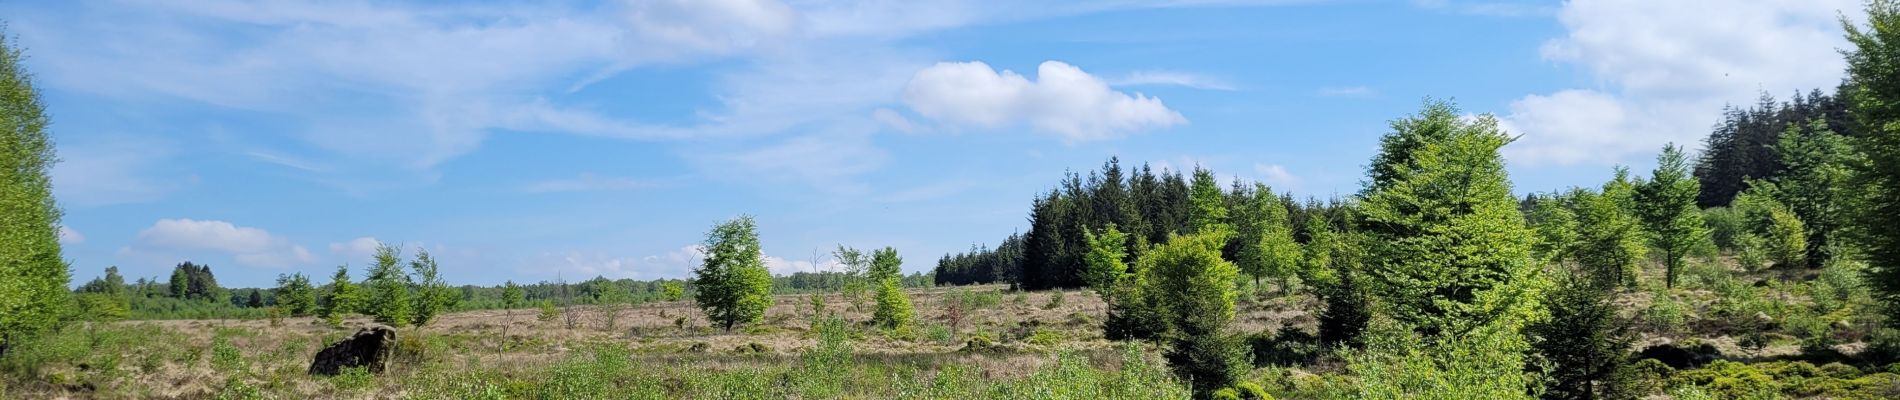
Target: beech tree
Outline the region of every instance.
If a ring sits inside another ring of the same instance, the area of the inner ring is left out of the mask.
[[[695,299],[710,320],[729,332],[735,326],[761,321],[771,304],[771,276],[765,266],[754,221],[750,216],[742,216],[715,226],[707,235],[704,246],[708,258],[694,271]]]
[[[1279,283],[1281,292],[1288,290],[1288,282],[1299,268],[1300,254],[1299,245],[1294,240],[1285,203],[1267,185],[1256,183],[1249,189],[1235,191],[1236,207],[1232,212],[1235,235],[1234,240],[1237,244],[1234,260],[1244,272],[1253,278],[1255,287],[1259,287],[1261,278],[1271,277]]]
[[[69,300],[70,270],[62,255],[59,240],[59,225],[62,214],[53,196],[49,172],[58,159],[48,129],[50,122],[39,94],[23,64],[24,53],[13,40],[0,33],[0,217],[0,257],[0,357],[21,338],[53,328]]]

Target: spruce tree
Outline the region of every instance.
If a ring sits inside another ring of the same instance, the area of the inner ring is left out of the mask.
[[[1191,214],[1189,220],[1192,232],[1231,232],[1231,227],[1228,222],[1229,216],[1225,197],[1216,182],[1212,172],[1206,169],[1196,166],[1193,172],[1193,176],[1188,194]]]
[[[400,248],[387,244],[380,244],[373,257],[373,262],[366,276],[365,287],[367,296],[362,304],[362,311],[366,314],[372,316],[376,322],[397,327],[405,326],[411,322],[414,315],[413,308],[410,277],[403,271]]]
[[[1868,160],[1855,178],[1860,197],[1855,220],[1864,244],[1868,264],[1866,280],[1876,297],[1885,303],[1886,320],[1890,326],[1900,327],[1900,0],[1870,0],[1866,5],[1867,25],[1862,27],[1843,19],[1852,48],[1844,51],[1848,67],[1847,89],[1853,117],[1861,131],[1858,145]]]
[[[315,291],[308,277],[300,273],[285,275],[280,274],[277,280],[278,287],[274,291],[277,304],[292,316],[307,316],[317,311],[317,301]]]
[[[361,312],[362,293],[349,276],[349,265],[340,265],[333,276],[333,280],[323,298],[320,315],[333,324],[340,322],[342,318],[349,314]]]
[[[1658,165],[1647,183],[1640,186],[1637,192],[1638,210],[1650,234],[1652,246],[1662,251],[1666,274],[1666,287],[1673,289],[1677,274],[1686,256],[1696,247],[1706,245],[1710,239],[1696,199],[1700,191],[1700,183],[1690,175],[1685,156],[1677,146],[1672,144],[1665,147],[1658,157]]]
[[[413,295],[414,303],[412,321],[416,326],[424,326],[454,305],[458,298],[456,294],[439,275],[439,268],[433,257],[425,249],[419,249],[416,258],[409,263],[415,274],[415,291]]]
[[[1531,325],[1527,330],[1532,339],[1532,346],[1553,367],[1545,375],[1545,398],[1557,399],[1638,398],[1643,393],[1628,393],[1630,375],[1620,373],[1627,364],[1633,339],[1624,323],[1620,321],[1609,292],[1588,276],[1580,276],[1566,281],[1551,292],[1545,303],[1550,319]]]
[[[0,357],[20,339],[53,328],[69,302],[70,270],[61,253],[58,235],[61,212],[53,196],[49,172],[57,160],[48,128],[50,124],[39,92],[23,64],[24,55],[17,43],[0,32]]]
[[[750,216],[742,216],[717,225],[708,233],[704,246],[708,258],[695,271],[696,301],[707,315],[708,319],[729,331],[736,326],[760,321],[772,303],[770,274],[765,266],[754,222]]]
[[[1537,290],[1542,285],[1538,267],[1531,260],[1531,247],[1536,234],[1527,228],[1510,187],[1498,150],[1512,139],[1498,128],[1496,119],[1487,115],[1467,120],[1448,102],[1429,102],[1420,114],[1392,122],[1393,132],[1382,139],[1381,151],[1369,168],[1370,181],[1360,195],[1357,225],[1368,236],[1369,254],[1364,275],[1369,290],[1397,321],[1430,337],[1442,334],[1457,335],[1474,328],[1502,321],[1512,333],[1539,310]]]
[[[1168,347],[1165,356],[1177,375],[1190,382],[1195,392],[1202,395],[1230,386],[1238,379],[1245,363],[1245,353],[1236,341],[1221,333],[1235,315],[1234,302],[1237,294],[1233,284],[1240,273],[1234,264],[1221,258],[1221,249],[1226,241],[1218,231],[1175,237],[1146,253],[1138,262],[1146,295],[1158,306],[1167,330],[1165,336]]]

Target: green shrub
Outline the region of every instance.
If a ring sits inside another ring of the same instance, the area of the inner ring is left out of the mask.
[[[1065,292],[1061,290],[1056,290],[1051,292],[1048,303],[1044,305],[1043,309],[1054,309],[1062,307],[1064,303]]]
[[[368,388],[373,381],[374,375],[363,367],[350,367],[342,370],[337,376],[330,378],[331,384],[339,391],[353,392],[362,390]]]
[[[897,329],[910,324],[914,311],[912,304],[907,294],[902,291],[896,278],[891,278],[883,280],[876,293],[876,305],[872,320],[874,324],[887,329]]]
[[[229,339],[222,337],[216,337],[212,349],[211,367],[220,372],[230,374],[235,372],[239,372],[245,368],[245,364],[241,353],[239,349],[230,343]]]
[[[1031,344],[1043,346],[1053,346],[1062,342],[1062,335],[1058,332],[1051,330],[1037,330],[1030,335],[1025,341]]]
[[[550,322],[556,320],[561,314],[552,301],[542,301],[539,306],[540,310],[539,314],[537,318],[540,322]]]
[[[1241,398],[1237,391],[1233,388],[1229,387],[1230,388],[1223,388],[1213,391],[1210,396],[1212,400],[1240,400]]]
[[[1387,320],[1376,320],[1367,331],[1365,349],[1347,354],[1348,369],[1360,378],[1352,397],[1380,399],[1414,398],[1419,399],[1527,399],[1531,381],[1523,374],[1524,355],[1528,347],[1520,336],[1506,327],[1494,324],[1481,327],[1465,334],[1440,336],[1438,343],[1426,343],[1415,335],[1410,327]]]
[[[1673,334],[1682,332],[1688,320],[1689,309],[1687,305],[1665,291],[1658,291],[1653,293],[1651,303],[1641,311],[1641,318],[1646,326],[1652,331],[1664,334]]]
[[[1726,360],[1718,360],[1702,368],[1677,372],[1671,379],[1672,385],[1677,387],[1692,386],[1705,390],[1716,398],[1733,399],[1775,397],[1777,386],[1773,377],[1749,365]]]

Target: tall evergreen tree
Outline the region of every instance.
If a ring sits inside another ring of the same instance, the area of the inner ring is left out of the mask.
[[[1624,323],[1620,321],[1609,292],[1591,277],[1581,276],[1565,281],[1552,291],[1545,303],[1550,318],[1532,325],[1526,330],[1532,338],[1532,345],[1553,367],[1545,374],[1546,386],[1545,398],[1558,399],[1636,398],[1644,394],[1631,392],[1629,375],[1620,372],[1626,367],[1633,339]]]
[[[1539,310],[1537,290],[1542,278],[1530,255],[1535,233],[1527,228],[1511,190],[1498,149],[1512,140],[1497,128],[1497,120],[1489,115],[1467,120],[1448,102],[1429,102],[1420,114],[1392,122],[1393,131],[1381,140],[1381,150],[1369,168],[1370,179],[1361,194],[1359,228],[1369,236],[1370,254],[1366,267],[1367,287],[1397,321],[1431,337],[1441,334],[1456,335],[1473,328],[1498,322],[1512,331]]]
[[[696,300],[709,319],[728,331],[736,326],[760,321],[772,303],[770,273],[765,267],[755,224],[751,216],[742,216],[717,225],[708,233],[704,246],[707,256],[705,262],[695,270]]]
[[[1834,133],[1823,119],[1816,119],[1804,125],[1791,124],[1775,145],[1775,149],[1782,157],[1784,168],[1773,180],[1780,189],[1779,196],[1807,226],[1807,253],[1805,263],[1812,267],[1823,265],[1832,255],[1832,243],[1845,224],[1844,215],[1852,205],[1847,202],[1854,189],[1850,180],[1853,166],[1862,164],[1857,151],[1844,136]]]
[[[1865,280],[1877,298],[1884,303],[1887,325],[1900,328],[1900,71],[1900,10],[1900,0],[1870,0],[1866,5],[1867,27],[1857,26],[1844,19],[1848,39],[1855,47],[1844,51],[1848,66],[1848,94],[1855,123],[1862,131],[1858,146],[1867,158],[1865,166],[1856,174],[1854,182],[1860,194],[1855,221],[1868,261]]]
[[[1700,183],[1690,176],[1685,156],[1677,146],[1671,144],[1666,146],[1658,157],[1658,164],[1649,181],[1637,189],[1638,210],[1650,234],[1651,244],[1662,252],[1666,271],[1666,287],[1673,288],[1676,278],[1685,257],[1696,247],[1706,245],[1710,240],[1701,210],[1697,207],[1696,198],[1700,191]]]
[[[1232,213],[1236,247],[1233,259],[1245,273],[1252,277],[1256,288],[1260,285],[1260,279],[1271,277],[1279,283],[1282,291],[1287,290],[1288,280],[1296,273],[1300,259],[1300,249],[1294,239],[1288,218],[1288,211],[1285,203],[1264,184],[1256,183],[1250,188],[1235,190],[1236,203]]]
[[[61,253],[58,231],[62,213],[54,200],[49,172],[57,160],[48,128],[50,124],[39,92],[25,68],[23,52],[13,40],[0,33],[0,217],[0,278],[0,346],[1,356],[20,338],[47,330],[56,325],[60,314],[69,302],[70,270]]]
[[[373,257],[373,263],[368,271],[364,285],[366,292],[365,300],[361,305],[361,311],[373,317],[376,322],[397,327],[405,326],[411,322],[414,315],[410,278],[403,270],[400,247],[380,243]]]
[[[1191,205],[1190,224],[1193,232],[1231,232],[1231,227],[1228,223],[1229,219],[1225,197],[1222,193],[1211,171],[1196,165],[1190,185],[1189,200]]]
[[[349,265],[340,265],[333,276],[333,280],[324,295],[319,315],[334,324],[340,321],[342,317],[352,313],[357,313],[361,311],[363,295],[360,290],[349,275]]]
[[[1237,295],[1233,285],[1240,272],[1234,264],[1221,258],[1220,251],[1226,241],[1218,227],[1210,231],[1186,236],[1177,236],[1143,256],[1138,263],[1143,276],[1144,292],[1158,305],[1168,330],[1166,336],[1169,348],[1165,355],[1176,374],[1191,383],[1195,392],[1203,395],[1232,385],[1238,378],[1245,361],[1245,355],[1236,341],[1223,335],[1222,331],[1234,317],[1234,301]]]
[[[287,275],[280,274],[277,280],[278,287],[274,291],[277,304],[292,316],[307,316],[317,311],[317,300],[315,291],[308,277],[300,273],[294,273]]]

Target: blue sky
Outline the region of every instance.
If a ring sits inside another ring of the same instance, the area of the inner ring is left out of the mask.
[[[325,276],[341,263],[361,268],[375,240],[431,250],[456,283],[685,277],[708,226],[741,213],[757,216],[769,266],[781,273],[831,266],[820,254],[837,245],[899,248],[907,271],[928,270],[939,256],[1023,230],[1029,200],[1069,170],[1092,170],[1109,157],[1177,169],[1204,164],[1229,179],[1261,180],[1302,197],[1352,193],[1388,120],[1409,114],[1427,97],[1455,99],[1468,113],[1492,113],[1522,139],[1505,149],[1520,193],[1600,183],[1618,163],[1644,170],[1664,142],[1696,143],[1726,104],[1750,104],[1760,91],[1783,95],[1840,81],[1838,12],[1857,13],[1856,0],[1579,1],[1345,0],[1010,1],[670,0],[532,2],[191,1],[0,2],[7,31],[24,46],[51,113],[61,158],[53,177],[65,214],[65,250],[82,282],[114,264],[133,277],[164,276],[178,260],[209,263],[226,286],[265,286],[281,272]]]

